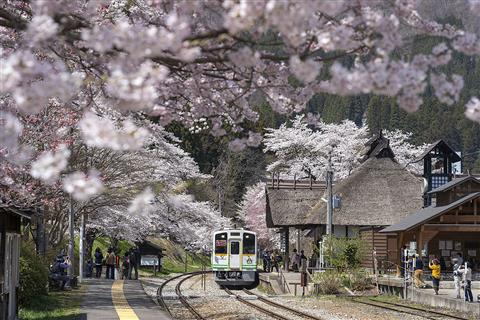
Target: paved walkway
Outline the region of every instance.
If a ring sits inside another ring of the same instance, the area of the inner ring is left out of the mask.
[[[171,320],[168,314],[161,310],[145,293],[141,285],[140,281],[132,280],[125,281],[121,280],[93,279],[86,279],[83,284],[88,286],[81,307],[82,320],[95,320],[99,319],[104,320]]]

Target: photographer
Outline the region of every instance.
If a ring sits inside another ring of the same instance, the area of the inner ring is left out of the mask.
[[[429,269],[433,270],[432,271],[432,280],[433,288],[435,292],[435,295],[438,295],[439,288],[441,276],[441,270],[440,263],[438,259],[433,259],[429,264]]]
[[[463,285],[465,290],[465,301],[469,302],[473,302],[473,294],[471,289],[472,273],[471,267],[469,262],[467,262],[459,268],[457,272],[463,275],[462,280]]]

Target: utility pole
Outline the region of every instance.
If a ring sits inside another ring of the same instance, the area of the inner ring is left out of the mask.
[[[331,151],[329,154],[327,170],[326,175],[327,200],[327,223],[326,232],[327,236],[332,234],[333,212],[333,192],[332,188],[333,180],[333,170],[331,164]]]
[[[74,259],[74,215],[73,200],[71,195],[70,194],[69,201],[70,201],[69,206],[69,237],[68,253],[71,263],[70,267],[68,269],[68,274],[70,279],[72,279],[74,275],[74,267],[73,263]]]
[[[81,214],[80,228],[79,245],[79,282],[81,283],[83,279],[84,265],[84,248],[85,228],[85,217],[83,211]]]

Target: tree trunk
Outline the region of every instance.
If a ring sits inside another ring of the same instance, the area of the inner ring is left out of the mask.
[[[96,230],[92,229],[86,229],[85,240],[85,257],[86,261],[87,261],[92,258],[93,246],[94,242],[97,237],[97,235]]]
[[[35,239],[36,245],[36,250],[39,255],[44,256],[45,256],[46,252],[46,246],[45,225],[44,217],[45,211],[42,209],[37,209],[35,216],[36,226],[36,235]]]

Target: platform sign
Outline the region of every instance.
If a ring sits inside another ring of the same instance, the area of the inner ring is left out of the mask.
[[[286,251],[286,238],[285,233],[280,233],[280,246],[279,244],[280,250],[283,253],[287,252]]]
[[[158,256],[154,255],[142,255],[141,257],[141,261],[140,265],[143,266],[159,266],[159,261]]]

